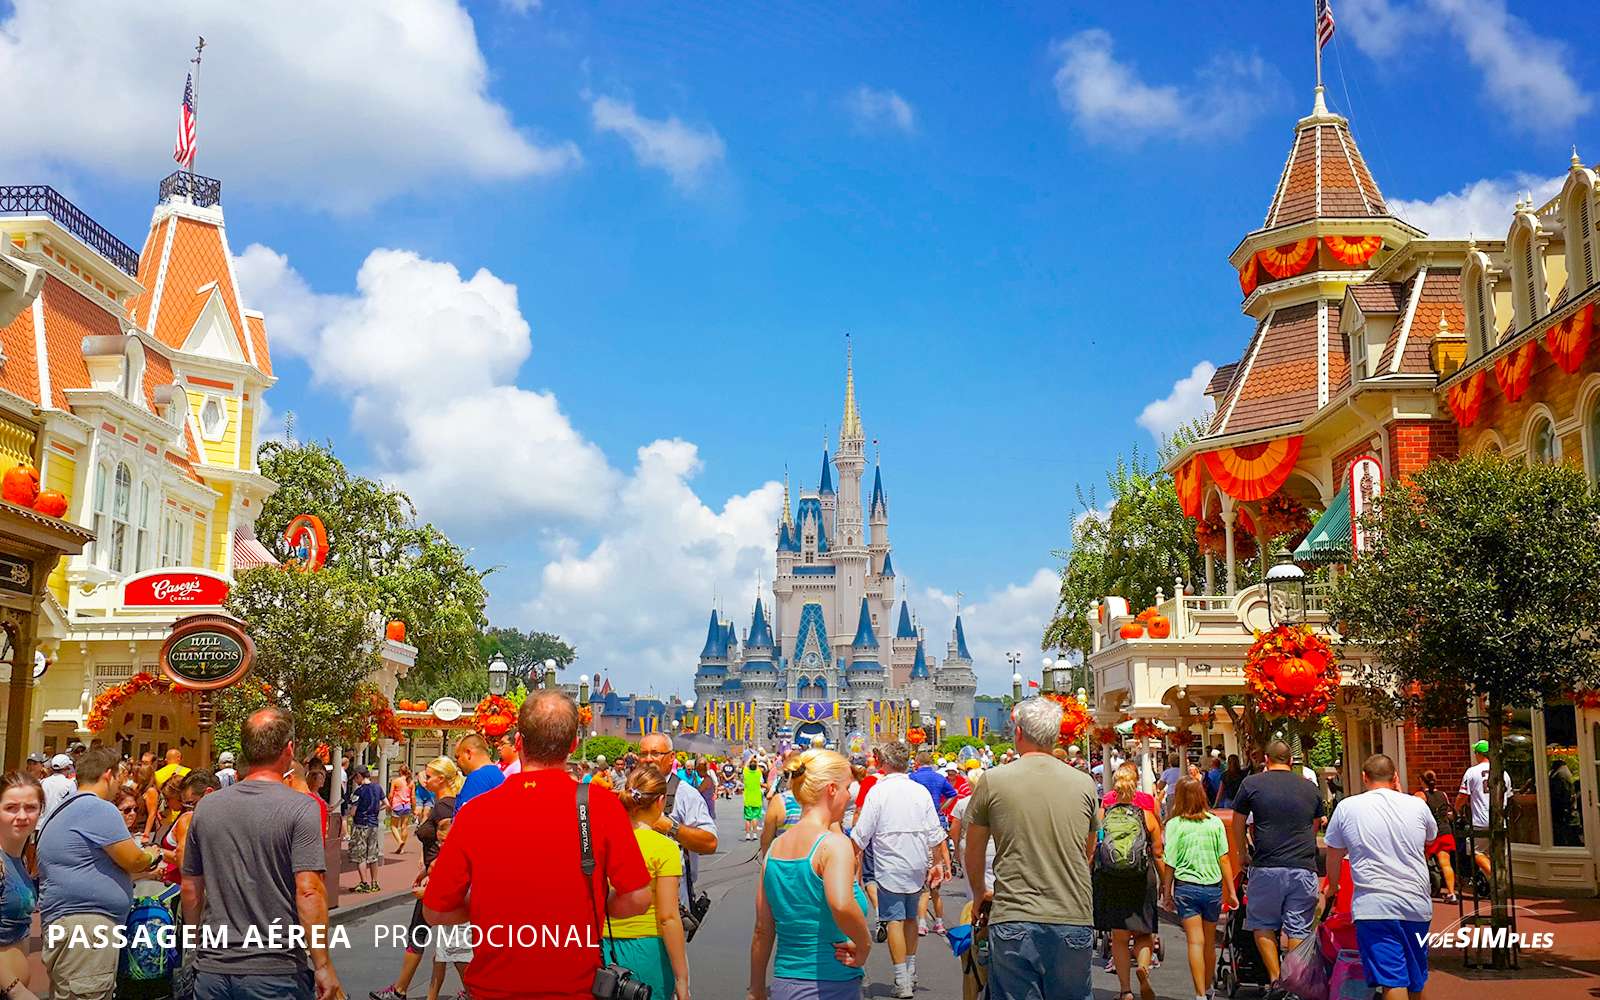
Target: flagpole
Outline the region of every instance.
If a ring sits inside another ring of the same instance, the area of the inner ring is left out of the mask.
[[[200,79],[200,73],[203,50],[206,44],[203,36],[197,36],[197,43],[195,47],[196,56],[191,60],[194,67],[191,88],[191,113],[195,119],[196,147],[198,143],[198,99]],[[194,162],[197,158],[197,152],[191,155],[189,167],[189,172],[192,176],[195,172]]]
[[[1321,53],[1322,46],[1320,30],[1320,0],[1313,0],[1314,15],[1313,20],[1313,35],[1315,55],[1316,77],[1316,87],[1320,90],[1323,85],[1322,76]]]

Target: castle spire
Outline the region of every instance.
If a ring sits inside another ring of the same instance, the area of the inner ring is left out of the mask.
[[[783,510],[782,521],[784,525],[792,529],[793,525],[789,477],[787,466],[785,464],[784,479]]]
[[[847,334],[847,366],[846,391],[840,438],[841,443],[848,441],[863,441],[864,434],[855,398],[853,376],[853,350]]]

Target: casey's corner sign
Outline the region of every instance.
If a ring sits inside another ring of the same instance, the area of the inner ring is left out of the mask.
[[[254,655],[253,643],[239,622],[225,615],[201,614],[181,619],[175,623],[160,652],[162,669],[169,678],[187,688],[205,691],[226,687],[234,683],[248,670]]]
[[[151,608],[218,607],[225,603],[230,590],[229,581],[224,577],[204,570],[184,568],[171,568],[145,572],[128,578],[123,585],[123,608]]]

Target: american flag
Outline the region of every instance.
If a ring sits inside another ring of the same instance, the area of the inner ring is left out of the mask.
[[[175,144],[173,158],[182,169],[191,171],[195,156],[197,145],[192,83],[192,74],[186,76],[186,80]]]
[[[1335,23],[1330,0],[1317,0],[1316,9],[1316,18],[1319,49],[1327,44],[1333,37],[1335,30]]]

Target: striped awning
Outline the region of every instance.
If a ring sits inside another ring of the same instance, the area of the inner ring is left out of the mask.
[[[275,566],[280,564],[273,555],[256,537],[252,527],[240,527],[235,529],[233,540],[233,569],[235,573],[263,566]]]
[[[1351,549],[1351,532],[1349,483],[1347,477],[1345,483],[1293,554],[1294,561],[1313,563],[1340,563],[1349,561]]]

